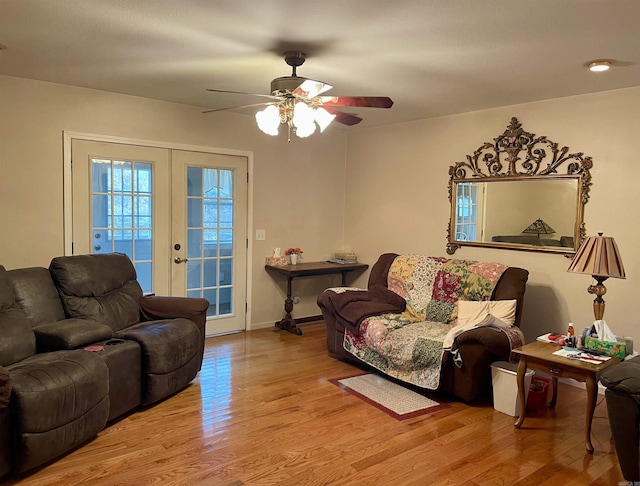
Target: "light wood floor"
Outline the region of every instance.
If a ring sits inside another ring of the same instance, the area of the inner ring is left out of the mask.
[[[561,383],[556,411],[546,409],[526,418],[523,429],[514,429],[514,418],[495,411],[490,403],[473,407],[456,401],[446,410],[400,422],[331,384],[327,380],[355,373],[358,369],[326,356],[324,323],[304,325],[304,336],[266,329],[208,339],[204,365],[199,377],[187,389],[155,406],[135,412],[110,426],[91,442],[24,479],[10,480],[6,484],[51,485],[93,484],[98,485],[277,485],[281,486],[324,485],[358,486],[373,485],[617,485],[622,479],[612,444],[604,400],[596,408],[593,430],[594,456],[584,451],[583,432],[586,391]]]

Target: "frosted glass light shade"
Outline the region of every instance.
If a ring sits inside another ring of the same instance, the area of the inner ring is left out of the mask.
[[[309,107],[306,103],[302,102],[297,102],[294,109],[293,114],[293,123],[296,128],[313,123],[315,119],[315,116],[312,108]]]
[[[305,138],[311,135],[315,132],[316,126],[313,122],[308,124],[297,127],[295,131],[296,135],[300,138]]]
[[[260,130],[269,135],[274,136],[278,135],[278,128],[280,124],[280,116],[278,107],[274,105],[269,105],[264,110],[257,112],[255,116],[257,124]]]
[[[323,108],[317,108],[315,111],[315,120],[319,127],[322,133],[326,128],[334,119],[336,115],[328,112]]]
[[[301,138],[307,137],[314,133],[316,128],[314,121],[315,121],[315,114],[313,109],[303,102],[298,102],[295,106],[292,120],[293,124],[296,129],[296,135]]]

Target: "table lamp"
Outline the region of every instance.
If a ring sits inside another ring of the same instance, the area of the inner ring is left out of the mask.
[[[521,232],[527,234],[537,234],[538,238],[540,237],[540,234],[552,234],[556,231],[551,227],[543,220],[539,218],[534,221],[526,228]]]
[[[605,237],[602,233],[598,233],[598,236],[591,236],[586,238],[581,245],[574,257],[567,271],[573,273],[590,274],[597,281],[597,285],[590,285],[587,289],[588,293],[596,295],[593,306],[595,319],[602,320],[605,308],[605,302],[602,297],[606,292],[606,287],[602,284],[608,277],[625,279],[626,275],[617,245],[613,237]]]

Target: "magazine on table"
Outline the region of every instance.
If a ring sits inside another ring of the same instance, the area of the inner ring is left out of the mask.
[[[571,359],[575,359],[593,364],[599,364],[603,363],[607,361],[612,358],[610,356],[598,355],[593,354],[586,351],[573,348],[564,348],[554,352],[553,354]]]

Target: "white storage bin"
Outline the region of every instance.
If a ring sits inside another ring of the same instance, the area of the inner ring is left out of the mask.
[[[492,370],[493,398],[494,406],[495,410],[514,417],[520,417],[520,406],[518,398],[517,371],[518,364],[502,361],[498,361],[491,364]],[[526,402],[532,378],[535,370],[527,369],[525,376],[525,404]]]

